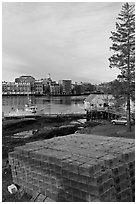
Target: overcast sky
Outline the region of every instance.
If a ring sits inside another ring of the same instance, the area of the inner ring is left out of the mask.
[[[75,3],[61,2],[52,3],[44,2],[40,3],[34,2],[19,2],[21,3],[14,2],[2,3],[2,6],[2,65],[2,80],[9,81],[14,81],[15,78],[25,74],[34,76],[36,79],[45,78],[50,72],[52,80],[68,79],[72,79],[72,81],[79,81],[95,83],[114,80],[118,73],[118,69],[110,69],[108,59],[112,54],[109,49],[111,42],[109,38],[111,34],[111,31],[115,31],[115,23],[118,15],[124,2],[104,2],[100,3],[86,2],[79,2]]]

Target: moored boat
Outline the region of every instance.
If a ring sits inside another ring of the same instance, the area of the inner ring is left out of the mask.
[[[25,131],[16,133],[11,137],[15,138],[27,138],[32,136],[37,132],[39,131],[37,130],[28,130],[30,131]]]
[[[38,109],[36,105],[34,105],[31,103],[31,99],[28,98],[28,103],[26,104],[25,105],[23,109],[20,109],[16,108],[16,110],[13,106],[11,109],[7,114],[4,114],[4,117],[18,117],[33,116],[38,115],[42,113],[42,111],[46,108]]]

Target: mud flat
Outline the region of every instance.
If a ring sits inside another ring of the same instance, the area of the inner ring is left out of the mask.
[[[13,181],[16,184],[28,194],[32,196],[31,201],[62,201],[67,202],[71,201],[74,202],[78,201],[100,202],[130,202],[135,201],[135,140],[115,137],[109,137],[93,135],[79,134],[73,134],[68,136],[58,137],[47,140],[32,142],[20,147],[16,147],[13,152],[9,153],[9,161],[11,166]]]
[[[86,118],[86,114],[84,113],[60,113],[56,114],[32,114],[28,115],[24,116],[26,115],[19,116],[15,115],[16,116],[7,116],[9,115],[5,116],[7,115],[3,116],[4,121],[5,120],[9,120],[12,119],[10,120],[18,119],[31,118],[40,119],[38,118],[47,119],[53,119],[66,118],[64,119],[69,118],[73,119],[80,118]]]

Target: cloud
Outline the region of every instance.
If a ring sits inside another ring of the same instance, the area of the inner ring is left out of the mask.
[[[78,81],[84,79],[97,81],[101,79],[105,80],[114,78],[116,73],[113,73],[111,77],[108,66],[108,58],[110,55],[109,51],[110,41],[109,42],[110,31],[114,29],[115,23],[115,19],[121,7],[122,3],[53,3],[3,3],[3,11],[2,28],[3,40],[2,38],[3,46],[3,79],[7,77],[4,73],[8,73],[12,77],[25,72],[31,74],[37,78],[42,77],[40,78],[46,77],[49,72],[56,79],[71,78]]]

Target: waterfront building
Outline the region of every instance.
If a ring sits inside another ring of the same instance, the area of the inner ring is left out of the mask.
[[[52,82],[51,75],[49,73],[47,79],[49,82]]]
[[[41,79],[41,80],[43,84],[43,94],[48,94],[49,96],[50,92],[50,84],[49,86],[50,82],[46,77],[45,79]]]
[[[7,82],[3,81],[2,82],[2,94],[5,95],[7,94]]]
[[[34,87],[35,82],[35,78],[31,76],[27,75],[23,75],[18,78],[15,78],[15,82],[18,83],[30,83],[31,90],[31,94],[34,94],[35,92],[35,85]]]
[[[42,80],[35,80],[34,86],[35,94],[38,95],[42,95],[43,93],[43,84]]]
[[[24,83],[8,82],[2,82],[2,94],[5,95],[26,95],[31,93],[31,88],[30,83]]]
[[[60,85],[56,83],[51,83],[50,88],[50,95],[60,95],[61,94],[60,89],[61,91],[60,86]]]
[[[15,82],[18,83],[34,83],[35,82],[35,78],[31,76],[27,75],[29,76],[25,75],[27,76],[24,75],[22,76],[18,77],[20,78],[15,78]]]
[[[16,94],[21,94],[26,95],[31,94],[31,84],[29,83],[16,83]]]
[[[71,80],[59,80],[59,84],[61,87],[61,91],[62,93],[60,94],[66,95],[70,95],[72,93],[71,90]]]
[[[85,110],[90,111],[95,111],[93,110],[99,111],[108,109],[108,107],[114,107],[115,103],[115,99],[112,95],[102,94],[91,94],[85,99],[84,104]]]
[[[43,84],[43,94],[48,95],[50,95],[50,86],[52,82],[52,80],[50,76],[50,74],[48,74],[48,77],[43,79],[41,79],[41,80]]]

